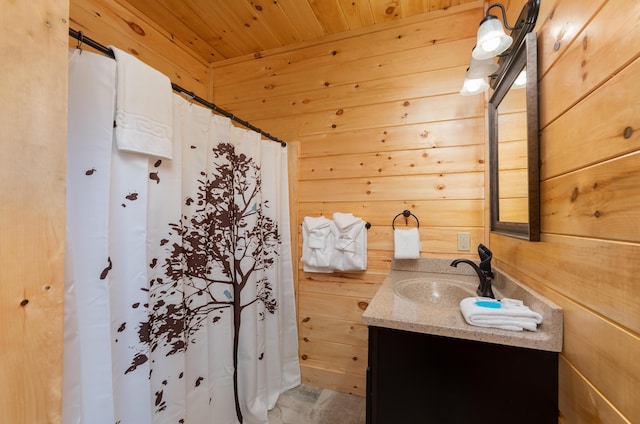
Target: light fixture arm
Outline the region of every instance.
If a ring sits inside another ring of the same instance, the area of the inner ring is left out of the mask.
[[[513,27],[508,24],[507,20],[505,7],[500,3],[496,3],[488,7],[484,18],[483,21],[487,19],[488,17],[489,16],[494,16],[489,14],[489,12],[492,8],[497,7],[501,9],[504,26],[511,31],[522,28],[522,24],[521,22],[519,26],[517,21],[515,26]]]

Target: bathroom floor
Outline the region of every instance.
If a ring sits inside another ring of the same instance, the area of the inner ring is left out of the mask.
[[[362,397],[310,386],[301,385],[282,394],[274,408],[268,414],[269,424],[364,424],[366,420],[366,399]]]

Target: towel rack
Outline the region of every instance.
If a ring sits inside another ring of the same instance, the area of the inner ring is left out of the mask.
[[[417,217],[408,210],[404,210],[404,211],[400,213],[395,216],[392,222],[392,229],[395,230],[395,222],[397,218],[401,216],[401,215],[405,217],[405,223],[407,223],[407,219],[409,216],[413,216],[417,223],[417,228],[419,228],[419,221]]]

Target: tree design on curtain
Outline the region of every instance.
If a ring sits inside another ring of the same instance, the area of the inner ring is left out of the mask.
[[[239,422],[243,422],[238,393],[238,349],[243,310],[256,303],[262,303],[265,312],[274,313],[279,306],[273,296],[271,282],[263,277],[263,271],[274,265],[281,239],[277,224],[273,219],[264,215],[264,208],[268,208],[268,202],[260,200],[261,179],[260,168],[251,157],[236,153],[233,144],[222,143],[213,148],[213,161],[208,172],[201,172],[196,196],[186,198],[181,223],[169,223],[169,236],[160,243],[168,254],[164,259],[153,258],[150,264],[151,269],[161,265],[162,271],[148,282],[149,320],[141,324],[138,330],[139,339],[148,350],[136,353],[125,375],[149,360],[148,354],[157,351],[167,356],[186,351],[190,345],[198,343],[198,331],[209,323],[216,323],[227,310],[233,312],[234,335],[233,339],[234,391],[236,412]],[[257,285],[249,299],[244,299],[242,293],[249,283]],[[162,389],[156,393],[156,411],[163,410]],[[194,383],[198,387],[205,377],[199,377]]]

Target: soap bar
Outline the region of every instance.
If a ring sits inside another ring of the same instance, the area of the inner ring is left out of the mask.
[[[478,300],[474,303],[478,306],[481,307],[498,309],[502,307],[502,306],[498,301],[492,300]]]

